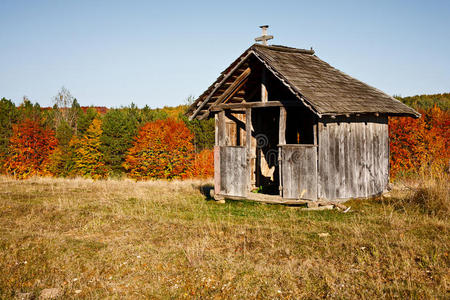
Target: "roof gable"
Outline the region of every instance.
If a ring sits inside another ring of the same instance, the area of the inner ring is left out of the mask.
[[[334,68],[314,55],[314,51],[278,46],[266,46],[255,44],[248,49],[222,73],[219,77],[191,106],[187,113],[192,118],[197,117],[201,111],[203,117],[207,116],[212,106],[218,103],[211,98],[228,81],[233,74],[246,67],[246,63],[253,55],[306,106],[320,117],[326,115],[345,115],[363,113],[376,113],[394,115],[421,116],[416,111],[390,96],[377,89],[366,84]]]

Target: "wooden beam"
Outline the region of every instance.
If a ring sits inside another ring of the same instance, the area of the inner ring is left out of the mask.
[[[216,105],[220,103],[224,102],[235,94],[242,86],[248,78],[251,72],[251,68],[247,68],[247,69],[243,71],[241,75],[238,76],[228,88],[224,91],[222,95],[220,95],[213,105]]]
[[[198,113],[203,107],[210,99],[213,94],[221,87],[222,83],[226,82],[226,81],[229,77],[233,75],[234,71],[238,70],[241,66],[247,59],[252,53],[253,52],[249,52],[243,57],[241,59],[226,76],[222,79],[221,83],[218,83],[212,91],[208,96],[197,108],[194,112],[189,118],[189,120],[193,120]]]
[[[304,105],[300,102],[295,101],[289,102],[273,101],[269,101],[267,102],[252,102],[238,103],[220,104],[216,105],[213,107],[211,107],[211,111],[217,112],[218,111],[225,109],[247,108],[252,108],[273,107],[292,107],[290,106],[297,107],[303,107]]]
[[[234,96],[234,94],[242,88],[242,87],[247,81],[251,72],[251,68],[246,68],[243,73],[238,76],[235,80],[215,101],[208,109],[208,111],[202,114],[199,119],[205,119],[209,114],[211,110],[211,107],[214,107],[221,103],[226,103],[230,98]]]

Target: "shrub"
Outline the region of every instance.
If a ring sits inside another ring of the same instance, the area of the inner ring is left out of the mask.
[[[450,113],[435,106],[427,111],[421,111],[422,115],[419,119],[405,118],[389,118],[390,142],[390,164],[392,179],[400,174],[411,173],[437,175],[445,171],[448,167],[450,156],[450,137],[448,129],[450,122]]]
[[[10,174],[19,179],[24,179],[34,175],[51,175],[48,169],[49,161],[49,157],[57,146],[57,142],[54,131],[41,126],[37,120],[32,120],[28,118],[13,126],[13,133],[10,139],[9,153],[5,162],[5,167],[6,173]]]
[[[195,154],[194,159],[193,166],[192,177],[203,178],[209,178],[214,176],[214,154],[213,150],[206,149],[208,150],[204,150],[199,153]]]
[[[192,173],[192,161],[194,149],[192,142],[193,138],[193,134],[188,130],[183,121],[172,119],[166,119],[147,123],[141,128],[131,148],[129,150],[124,165],[129,177],[139,180],[158,178],[168,179],[189,177]]]

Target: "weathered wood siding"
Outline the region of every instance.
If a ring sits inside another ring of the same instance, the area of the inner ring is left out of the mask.
[[[220,169],[221,171],[220,164],[220,146],[214,146],[214,193],[216,194],[220,194],[221,189],[220,184],[221,186],[221,176]]]
[[[284,145],[280,147],[281,151],[282,187],[283,185],[283,198],[300,199],[317,200],[317,147],[313,145]]]
[[[238,196],[245,197],[247,193],[247,183],[248,178],[247,159],[247,151],[246,147],[238,146],[222,146],[220,149],[220,194],[234,196]]]
[[[382,193],[386,188],[389,178],[389,142],[387,117],[381,116],[379,117],[365,117],[353,118],[341,117],[334,119],[325,119],[319,122],[318,179],[318,197],[331,200],[351,198],[368,197]]]

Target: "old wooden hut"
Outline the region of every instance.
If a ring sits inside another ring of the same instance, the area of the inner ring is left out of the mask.
[[[317,57],[313,51],[282,46],[254,44],[238,57],[190,107],[188,113],[191,119],[215,118],[215,195],[221,197],[252,198],[254,192],[270,195],[277,195],[278,199],[333,200],[368,197],[382,193],[386,189],[389,179],[389,151],[388,116],[420,116],[416,111],[381,91],[343,73]]]

